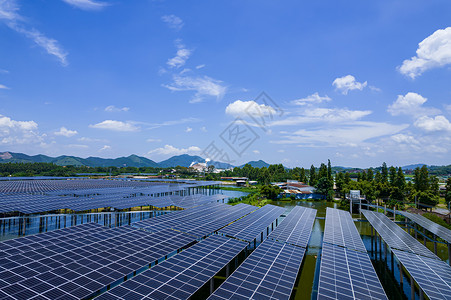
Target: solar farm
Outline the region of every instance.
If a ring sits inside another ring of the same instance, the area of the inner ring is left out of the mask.
[[[143,215],[142,209],[147,209],[147,216],[113,226],[105,226],[91,218],[58,229],[11,239],[0,242],[0,299],[296,299],[303,294],[302,275],[310,271],[305,267],[306,257],[315,253],[312,248],[312,234],[320,235],[319,250],[316,260],[311,298],[324,299],[396,299],[388,291],[374,262],[374,257],[385,255],[385,261],[391,254],[392,272],[394,261],[399,266],[401,285],[409,285],[411,293],[403,298],[420,299],[451,299],[451,267],[414,237],[408,230],[388,218],[385,214],[362,209],[363,217],[355,220],[349,212],[328,207],[324,218],[317,217],[317,209],[301,206],[287,208],[269,204],[259,207],[241,203],[233,206],[223,203],[226,197],[214,191],[219,182],[186,181],[102,180],[73,178],[69,179],[50,179],[0,181],[0,212],[5,216],[1,220],[2,224],[13,218],[23,218],[74,215],[78,212],[95,216],[102,210]],[[450,231],[418,215],[405,212],[398,212],[409,221],[449,243]],[[371,229],[371,237],[360,232],[360,223]],[[155,210],[165,212],[156,215]]]

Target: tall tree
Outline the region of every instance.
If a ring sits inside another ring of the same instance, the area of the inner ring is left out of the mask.
[[[421,168],[417,167],[414,172],[414,186],[416,191],[424,191],[422,192],[429,190],[429,179],[428,170],[426,165],[423,165]]]
[[[383,162],[381,169],[381,182],[384,183],[388,181],[388,170],[387,166],[385,162]]]
[[[328,159],[327,170],[328,180],[332,180],[333,179],[332,176],[332,169],[330,159]]]
[[[371,168],[369,168],[367,172],[366,180],[370,182],[372,182],[374,178],[374,176],[373,169]]]
[[[450,205],[451,201],[451,177],[448,177],[447,181],[446,181],[445,198],[445,202],[448,204],[446,205]]]
[[[392,186],[394,185],[395,180],[397,172],[396,173],[396,168],[392,166],[389,169],[389,181]]]
[[[311,165],[309,173],[309,185],[311,186],[315,186],[315,185],[317,181],[316,176],[316,167],[315,169],[314,165]]]

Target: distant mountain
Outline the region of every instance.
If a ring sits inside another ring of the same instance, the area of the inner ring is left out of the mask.
[[[40,162],[49,163],[53,163],[57,165],[66,166],[71,165],[78,166],[101,167],[121,167],[125,166],[138,167],[160,167],[157,163],[149,159],[135,155],[131,155],[127,157],[122,157],[114,159],[107,159],[96,157],[89,157],[85,159],[83,158],[72,156],[66,156],[52,157],[41,155],[30,156],[22,153],[5,152],[0,154],[0,163],[36,163]]]
[[[259,168],[266,167],[267,168],[271,165],[262,160],[257,160],[259,161],[250,161],[247,163],[240,166],[241,167],[242,167],[247,164],[249,164],[253,167],[255,168]]]
[[[425,164],[413,164],[411,165],[407,165],[402,167],[403,170],[413,170],[417,168],[417,167],[421,168],[424,165],[428,166]]]
[[[183,167],[189,167],[193,162],[198,163],[204,163],[205,159],[199,156],[194,156],[186,154],[181,154],[183,155],[174,156],[166,160],[159,162],[159,166],[164,168],[180,166]]]

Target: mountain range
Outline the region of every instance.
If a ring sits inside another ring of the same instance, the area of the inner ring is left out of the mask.
[[[82,158],[74,156],[64,156],[52,157],[40,154],[32,156],[21,153],[6,152],[0,153],[0,163],[38,163],[36,162],[51,163],[63,166],[72,165],[77,166],[100,167],[122,167],[126,166],[135,167],[157,167],[166,168],[179,166],[188,167],[193,163],[204,163],[205,159],[199,156],[194,156],[186,154],[174,156],[158,163],[150,159],[135,155],[131,155],[127,157],[121,157],[113,159],[108,159],[97,157]],[[226,169],[234,166],[227,163],[215,161],[209,161],[207,165],[213,165],[217,168],[222,169]],[[269,164],[261,160],[248,162],[254,167],[270,166]]]

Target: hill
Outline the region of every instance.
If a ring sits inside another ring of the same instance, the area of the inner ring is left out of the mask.
[[[40,162],[51,163],[62,166],[74,165],[75,166],[104,167],[121,167],[125,166],[138,167],[160,167],[157,163],[149,159],[135,155],[131,155],[127,157],[123,157],[112,159],[107,159],[96,157],[83,158],[72,156],[66,156],[52,157],[41,155],[30,156],[22,153],[4,152],[0,154],[0,163],[35,163]]]
[[[259,168],[266,167],[267,168],[271,165],[262,160],[257,160],[259,161],[250,161],[247,163],[240,166],[241,167],[242,167],[247,164],[249,164],[253,167],[255,168]]]

